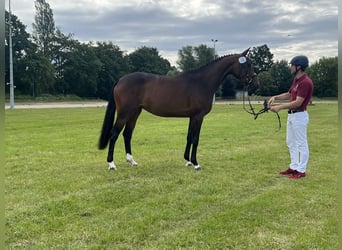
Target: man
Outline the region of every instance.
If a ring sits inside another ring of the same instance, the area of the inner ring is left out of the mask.
[[[291,61],[291,72],[294,76],[294,80],[288,92],[277,95],[271,97],[268,103],[271,111],[275,112],[279,112],[280,110],[287,109],[288,113],[286,137],[286,142],[289,149],[290,158],[291,162],[288,169],[280,172],[281,175],[288,175],[289,178],[296,179],[301,178],[306,176],[306,170],[309,157],[309,151],[307,139],[307,127],[309,120],[309,116],[307,110],[307,106],[312,96],[313,90],[313,81],[306,75],[305,70],[308,66],[308,58],[305,56],[296,56]],[[275,106],[271,106],[275,100],[288,100],[290,101]]]

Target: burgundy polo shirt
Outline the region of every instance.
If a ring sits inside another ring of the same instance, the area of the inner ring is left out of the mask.
[[[312,80],[305,74],[299,78],[295,78],[289,90],[290,96],[290,101],[292,101],[296,100],[297,96],[304,98],[304,100],[300,107],[297,108],[297,110],[306,110],[308,104],[312,96],[313,92],[313,84]]]

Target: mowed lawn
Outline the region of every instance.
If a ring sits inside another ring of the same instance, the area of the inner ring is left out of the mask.
[[[274,113],[263,114],[256,120],[242,109],[241,105],[216,105],[204,119],[198,151],[198,160],[203,170],[198,172],[184,165],[183,152],[185,145],[188,119],[156,117],[146,112],[141,113],[132,141],[133,156],[140,166],[133,168],[126,163],[122,135],[116,143],[116,158],[117,171],[107,171],[106,152],[97,150],[97,142],[106,108],[85,108],[6,110],[5,117],[6,174],[5,178],[6,236],[6,249],[216,249],[336,249],[338,244],[337,185],[338,172],[337,161],[337,104],[317,104],[309,107],[310,121],[308,129],[309,144],[311,152],[306,178],[294,180],[278,175],[279,171],[287,168],[289,160],[288,151],[285,143],[286,111],[281,111],[282,128],[278,131],[278,120]]]

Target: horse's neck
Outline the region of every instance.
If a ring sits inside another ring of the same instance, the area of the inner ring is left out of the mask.
[[[226,56],[220,59],[219,59],[211,65],[208,65],[203,73],[204,78],[209,86],[215,91],[217,90],[219,86],[222,82],[227,76],[230,72],[232,66],[234,62],[234,57],[235,56],[231,55],[230,56]]]

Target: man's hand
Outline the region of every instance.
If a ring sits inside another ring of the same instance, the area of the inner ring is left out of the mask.
[[[274,103],[275,99],[275,97],[273,96],[269,99],[268,104],[268,108],[272,109],[271,108],[271,105]]]
[[[279,104],[278,106],[274,106],[270,107],[270,110],[277,113],[278,112],[281,110],[281,106]]]

